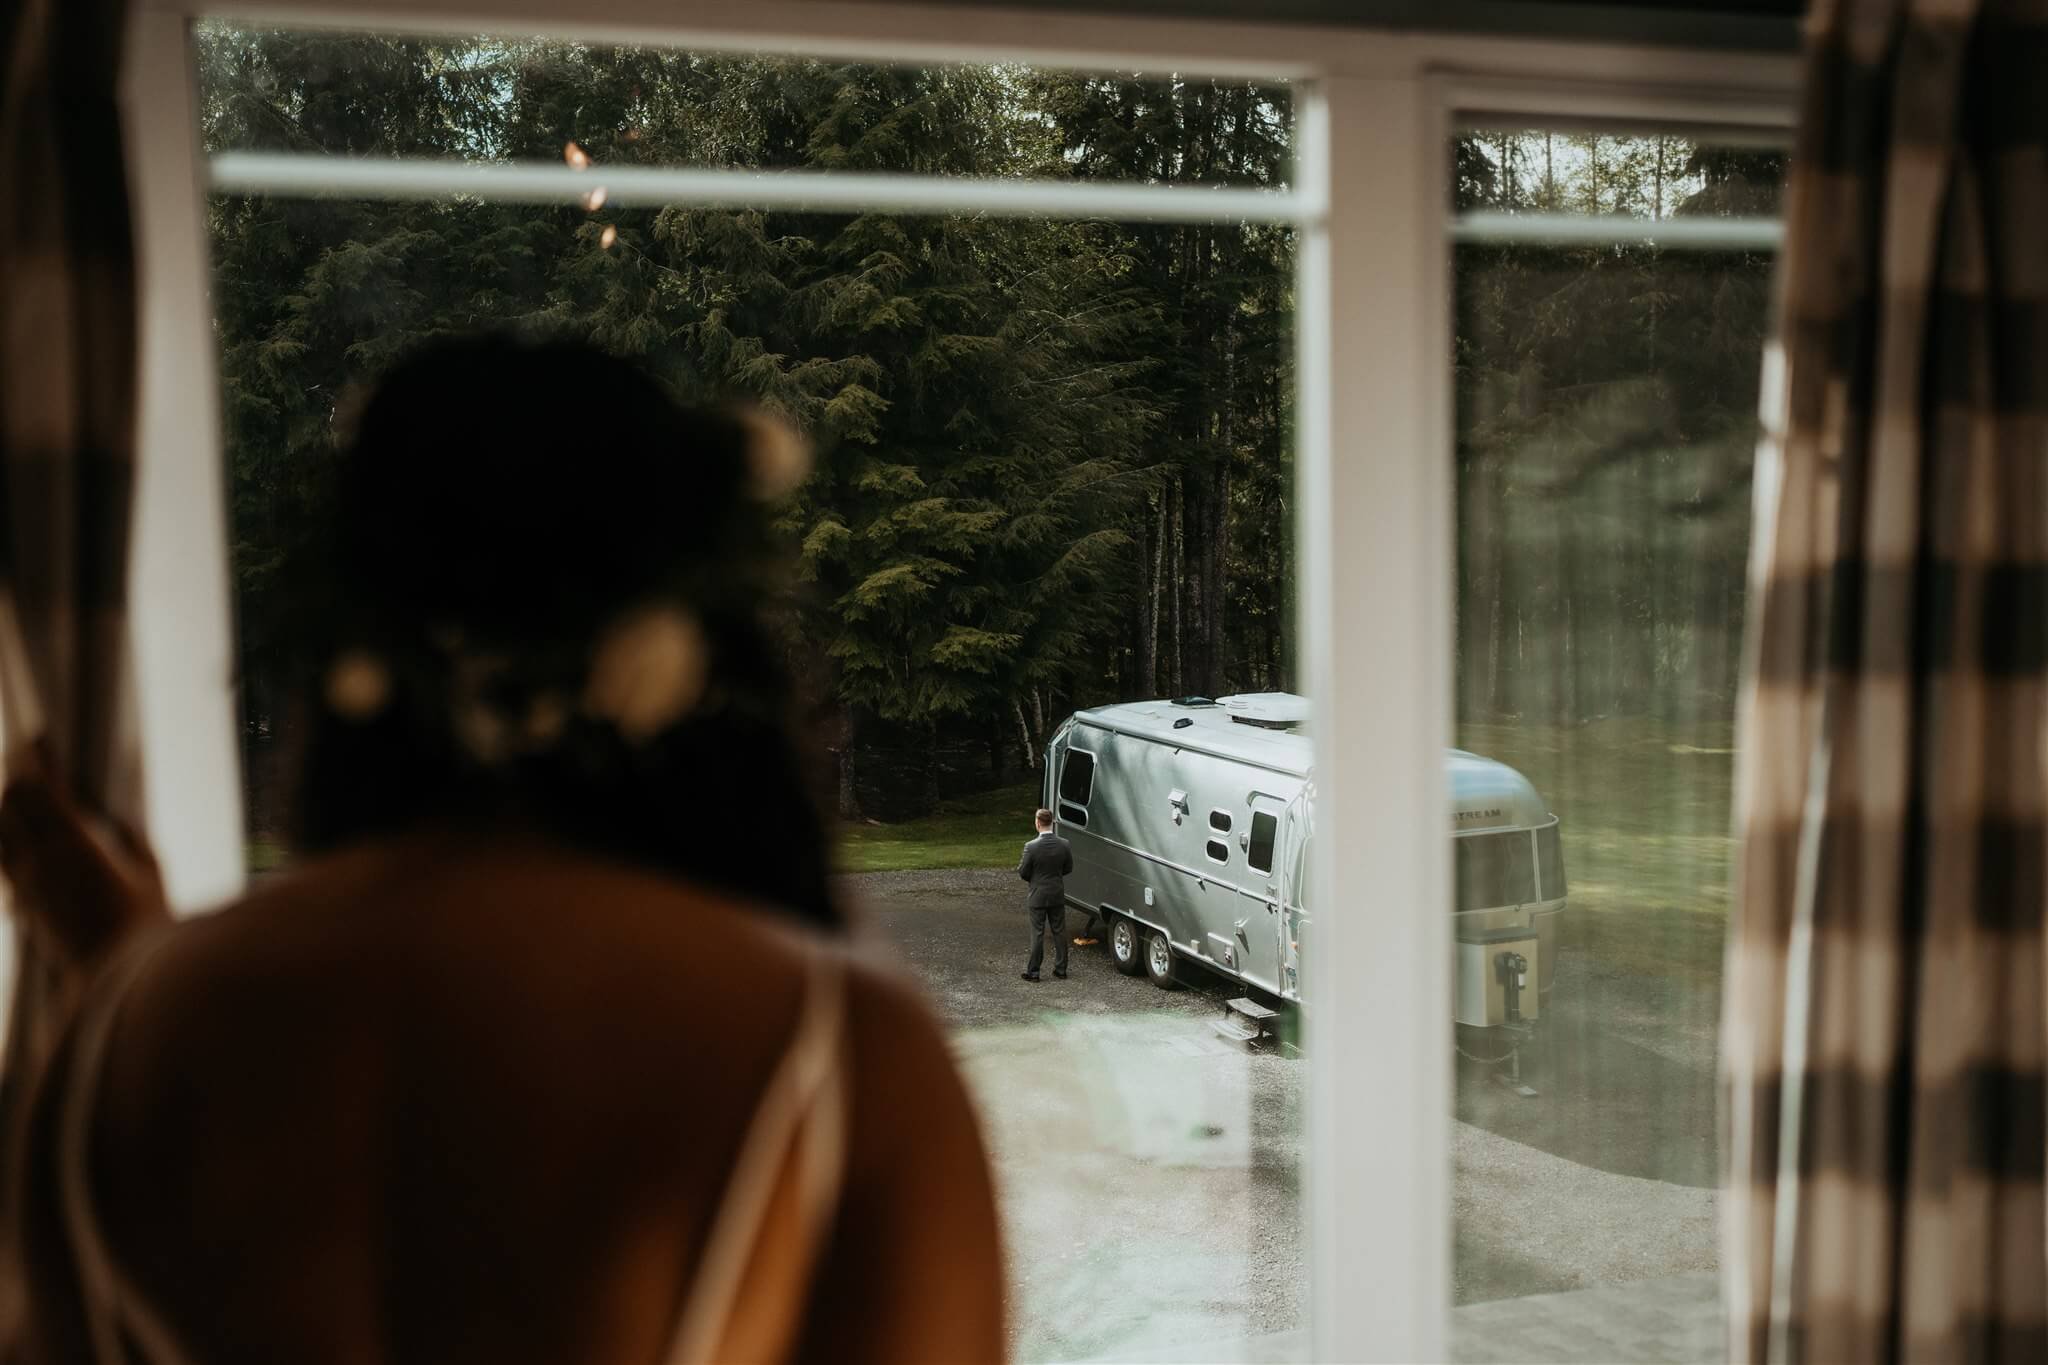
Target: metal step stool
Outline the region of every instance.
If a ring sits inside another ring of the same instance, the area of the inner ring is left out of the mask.
[[[1227,1001],[1224,1018],[1212,1022],[1212,1027],[1218,1035],[1248,1048],[1255,1048],[1272,1034],[1273,1022],[1278,1018],[1278,1012],[1247,997]]]

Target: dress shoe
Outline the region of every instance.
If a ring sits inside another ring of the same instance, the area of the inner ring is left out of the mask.
[[[1053,973],[1054,977],[1062,980],[1067,979],[1068,973],[1062,969],[1055,969]]]
[[[1037,983],[1041,981],[1041,977],[1035,973],[1025,972],[1020,974],[1022,980],[1029,982]]]

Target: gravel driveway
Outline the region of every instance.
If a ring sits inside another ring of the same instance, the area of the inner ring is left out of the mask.
[[[946,1025],[981,1108],[995,1162],[1011,1261],[1013,1350],[1022,1361],[1227,1355],[1235,1343],[1305,1327],[1305,1236],[1300,1205],[1303,1063],[1245,1052],[1217,1038],[1209,1026],[1237,990],[1204,971],[1188,991],[1164,992],[1115,972],[1103,947],[1074,949],[1069,981],[1017,979],[1028,943],[1022,884],[1006,871],[874,873],[843,881],[878,947],[920,977]],[[1490,1068],[1459,1061],[1453,1134],[1456,1300],[1461,1303],[1656,1278],[1713,1268],[1713,987],[1607,973],[1566,947],[1546,1025],[1547,1043],[1527,1069],[1540,1097],[1524,1100],[1494,1082]]]

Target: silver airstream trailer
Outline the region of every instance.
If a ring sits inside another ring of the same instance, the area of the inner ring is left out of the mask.
[[[1313,751],[1306,698],[1269,693],[1114,705],[1078,712],[1058,730],[1048,747],[1044,802],[1074,850],[1074,872],[1066,881],[1069,903],[1099,917],[1117,967],[1171,989],[1180,963],[1193,961],[1284,1001],[1301,1001],[1302,957],[1312,918],[1306,895],[1307,850],[1314,833]],[[1447,823],[1455,852],[1455,1020],[1479,1028],[1523,1028],[1538,1018],[1554,975],[1554,917],[1566,905],[1558,822],[1523,775],[1498,762],[1454,749],[1445,758],[1453,805]]]

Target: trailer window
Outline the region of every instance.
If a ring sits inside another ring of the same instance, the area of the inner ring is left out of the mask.
[[[1062,767],[1059,793],[1061,801],[1083,807],[1087,805],[1091,796],[1095,756],[1088,751],[1069,748]]]
[[[1228,858],[1228,846],[1225,841],[1217,839],[1209,839],[1206,844],[1206,854],[1213,861],[1227,864]]]
[[[1096,758],[1090,751],[1068,748],[1060,769],[1058,816],[1061,821],[1073,827],[1086,829],[1088,822],[1087,804],[1092,794],[1092,781]]]
[[[1526,904],[1535,899],[1534,843],[1528,830],[1515,830],[1459,837],[1455,839],[1456,909],[1461,912]]]
[[[1277,832],[1277,821],[1274,815],[1264,812],[1253,812],[1247,856],[1248,865],[1255,871],[1268,874],[1272,871],[1274,846]]]
[[[1232,817],[1228,811],[1218,809],[1211,812],[1209,819],[1210,826],[1213,831],[1220,833],[1229,833],[1232,827]]]
[[[1536,833],[1539,888],[1539,898],[1546,901],[1560,900],[1565,894],[1565,878],[1559,824],[1554,822],[1540,829]]]

